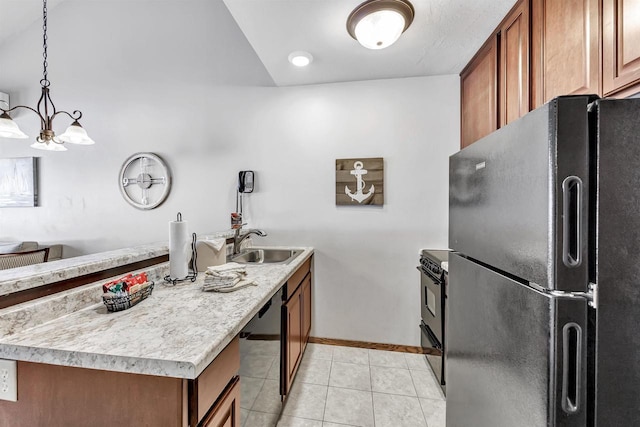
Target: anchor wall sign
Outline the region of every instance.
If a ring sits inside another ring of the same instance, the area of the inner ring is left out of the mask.
[[[384,199],[384,163],[383,158],[362,158],[358,159],[340,159],[336,160],[336,205],[383,205]]]

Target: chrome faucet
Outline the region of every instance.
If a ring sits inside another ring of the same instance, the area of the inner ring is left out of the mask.
[[[237,228],[235,231],[233,246],[233,255],[237,255],[240,251],[240,247],[242,242],[248,237],[253,234],[261,237],[265,237],[268,235],[265,231],[258,229],[249,229],[244,235],[240,235],[241,228]]]

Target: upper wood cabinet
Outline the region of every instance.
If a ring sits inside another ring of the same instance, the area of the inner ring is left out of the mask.
[[[519,1],[505,19],[499,28],[500,40],[500,66],[499,78],[500,82],[499,91],[500,99],[499,106],[500,126],[503,126],[521,117],[529,111],[530,105],[529,87],[530,83],[529,65],[530,51],[529,1]]]
[[[606,97],[640,82],[640,0],[603,0],[603,47],[602,51],[603,57],[603,92]],[[640,91],[637,87],[629,92],[633,93]]]
[[[640,0],[519,0],[483,46],[461,73],[461,149],[496,129],[509,123],[558,96],[584,94],[622,97],[640,92]]]
[[[496,34],[484,45],[471,62],[461,73],[461,149],[494,131],[498,128],[498,106],[497,102],[498,90],[497,72],[498,68],[498,37]]]
[[[529,0],[521,0],[513,8],[497,29],[496,33],[490,38],[461,73],[461,147],[463,148],[492,132],[500,127],[513,121],[530,111],[530,39]]]
[[[601,94],[600,81],[599,27],[599,0],[531,0],[532,68],[532,82],[533,108],[537,108],[557,96],[575,94]]]

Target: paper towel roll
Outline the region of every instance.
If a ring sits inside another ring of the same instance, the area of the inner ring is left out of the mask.
[[[169,248],[170,274],[171,278],[182,279],[188,275],[188,265],[190,258],[190,249],[189,251],[190,242],[188,230],[188,225],[186,221],[172,221],[169,223],[170,227]]]

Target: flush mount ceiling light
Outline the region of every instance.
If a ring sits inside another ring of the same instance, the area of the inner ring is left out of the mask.
[[[24,139],[28,137],[19,128],[8,113],[15,110],[25,108],[35,113],[39,116],[41,123],[40,133],[35,142],[31,147],[44,150],[55,151],[66,151],[66,148],[61,144],[68,143],[86,145],[94,144],[93,140],[89,137],[78,121],[83,117],[81,112],[76,110],[71,113],[64,111],[57,111],[51,99],[49,91],[50,82],[48,78],[47,65],[47,0],[43,0],[43,78],[40,82],[41,86],[41,96],[37,104],[37,109],[21,105],[10,108],[0,104],[0,137]],[[53,120],[60,114],[67,115],[73,121],[63,134],[56,136],[52,128]]]
[[[357,7],[350,15],[347,20],[347,30],[352,37],[365,47],[371,49],[383,49],[393,44],[410,25],[414,18],[415,12],[411,3],[406,0],[368,0]]]
[[[303,51],[296,51],[291,53],[288,57],[289,62],[294,65],[298,67],[304,67],[308,65],[313,61],[313,57],[310,53]]]

